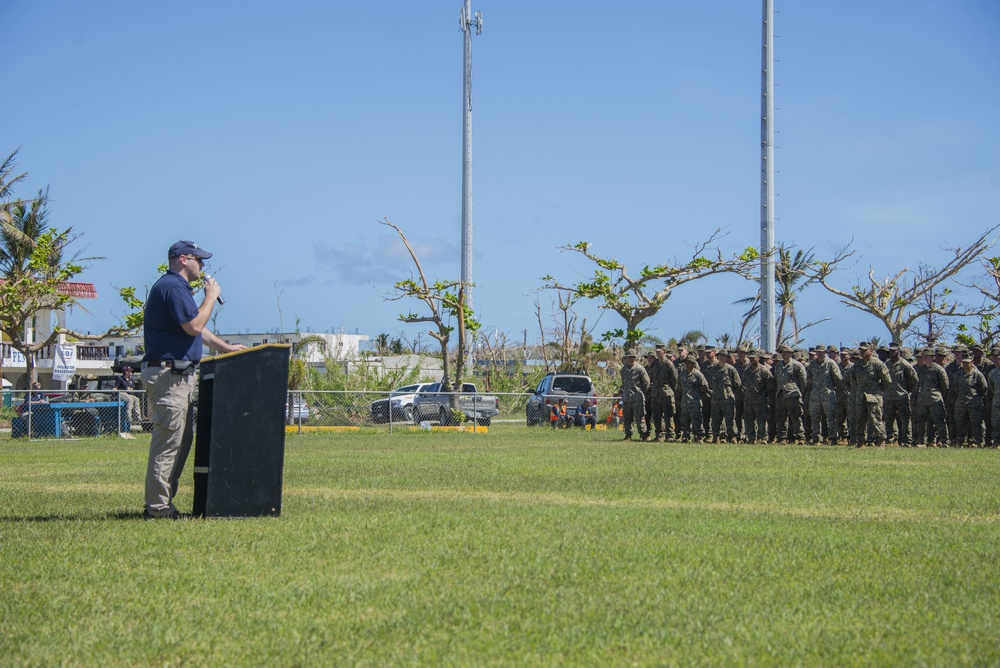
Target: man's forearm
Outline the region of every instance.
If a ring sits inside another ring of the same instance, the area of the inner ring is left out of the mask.
[[[229,352],[233,352],[242,348],[242,346],[237,347],[229,344],[222,340],[209,330],[204,328],[202,331],[202,340],[204,345],[215,351],[224,353]]]

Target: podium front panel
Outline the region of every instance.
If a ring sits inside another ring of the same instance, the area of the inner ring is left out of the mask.
[[[195,445],[195,475],[194,514],[206,517],[280,516],[282,487],[289,350],[288,346],[268,345],[204,360],[201,364],[199,386],[197,430]]]

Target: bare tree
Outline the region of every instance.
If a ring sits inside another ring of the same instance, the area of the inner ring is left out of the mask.
[[[546,288],[568,290],[581,297],[600,301],[599,307],[613,311],[625,321],[625,327],[603,333],[604,341],[624,339],[625,352],[633,352],[644,334],[639,327],[641,323],[658,312],[677,288],[687,283],[715,274],[733,273],[749,278],[759,265],[760,255],[756,249],[748,248],[738,255],[725,258],[717,243],[723,234],[718,228],[707,240],[694,245],[690,258],[683,261],[676,260],[651,267],[646,264],[636,277],[629,276],[626,265],[617,260],[600,257],[590,251],[591,243],[583,241],[571,246],[564,246],[559,249],[578,253],[597,265],[593,278],[573,285],[564,285],[551,276],[544,277]]]
[[[390,301],[397,301],[406,298],[415,298],[424,302],[430,314],[422,315],[412,312],[400,315],[399,320],[406,323],[433,323],[434,327],[427,332],[440,343],[441,349],[443,374],[442,387],[443,391],[450,391],[451,383],[449,376],[449,346],[451,334],[454,328],[445,322],[444,317],[446,313],[455,319],[458,325],[457,348],[455,359],[455,387],[461,388],[465,369],[466,334],[479,328],[479,323],[473,317],[472,311],[466,308],[465,285],[461,280],[428,282],[419,260],[403,232],[386,218],[378,223],[391,227],[396,231],[410,255],[417,272],[418,280],[410,279],[395,282],[396,295],[385,298]]]
[[[869,268],[867,280],[860,279],[847,290],[832,286],[830,278],[839,265],[856,252],[848,245],[828,262],[815,262],[811,268],[814,276],[827,290],[841,298],[843,304],[874,316],[881,321],[890,334],[892,342],[902,343],[904,336],[914,323],[931,313],[946,317],[969,317],[987,313],[990,309],[969,307],[954,301],[945,300],[928,302],[924,299],[927,293],[937,288],[980,257],[995,241],[991,236],[1000,225],[991,228],[966,247],[946,247],[953,257],[939,270],[927,266],[923,272],[913,272],[907,267],[885,277],[877,277],[873,268]]]

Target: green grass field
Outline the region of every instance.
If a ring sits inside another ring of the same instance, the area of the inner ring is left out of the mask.
[[[482,434],[434,433],[288,435],[282,517],[277,519],[140,521],[147,440],[0,442],[0,665],[933,665],[998,665],[1000,658],[1000,454],[996,451],[620,443],[610,433],[519,429]],[[192,489],[189,469],[177,505],[190,510]]]

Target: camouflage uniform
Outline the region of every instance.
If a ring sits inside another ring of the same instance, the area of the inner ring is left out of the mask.
[[[928,357],[923,374],[919,376],[920,382],[917,404],[918,410],[914,415],[915,434],[918,443],[926,441],[928,445],[935,445],[935,439],[938,445],[948,447],[953,436],[948,423],[946,399],[951,394],[950,379],[944,367],[930,356],[939,355],[942,359],[947,353],[942,349],[935,350],[925,349]],[[918,427],[922,432],[916,434]]]
[[[955,358],[944,367],[948,375],[949,385],[949,391],[945,398],[945,404],[949,433],[954,440],[957,433],[957,428],[955,412],[956,398],[955,392],[957,377],[961,370],[961,363]],[[963,354],[967,351],[964,346],[955,346],[952,350],[953,354],[958,353]]]
[[[686,419],[687,419],[682,396],[680,389],[687,372],[684,362],[687,355],[680,355],[681,351],[679,348],[678,357],[673,361],[677,375],[677,392],[675,393],[674,410],[674,418],[675,434],[679,436],[683,433]],[[695,366],[697,369],[697,362]]]
[[[747,442],[752,443],[758,441],[767,442],[767,421],[769,401],[775,392],[774,378],[766,364],[755,364],[751,361],[744,375],[742,388],[744,399],[743,404],[744,432]]]
[[[643,365],[650,380],[650,385],[644,393],[645,411],[645,423],[649,431],[652,432],[652,420],[653,406],[652,391],[652,381],[654,373],[653,368],[657,362],[653,353],[648,353],[645,359],[647,363]]]
[[[850,431],[848,420],[850,401],[850,375],[853,364],[850,359],[849,354],[849,349],[845,348],[843,355],[848,356],[845,362],[842,356],[840,366],[842,377],[842,381],[838,386],[836,394],[837,402],[837,421],[838,433],[841,439],[849,439]]]
[[[806,354],[796,358],[803,364],[803,366],[806,370],[806,376],[807,380],[805,388],[803,389],[802,404],[802,418],[803,430],[807,441],[812,433],[811,406],[811,386],[808,381],[809,375],[809,368],[815,360],[814,351],[810,349]]]
[[[988,386],[985,378],[979,370],[972,364],[970,359],[968,369],[963,368],[963,372],[956,376],[955,399],[956,445],[971,445],[979,448],[983,443],[984,419],[984,399],[988,391]]]
[[[915,393],[916,401],[913,414],[914,441],[919,447],[927,443],[933,446],[936,438],[938,444],[947,447],[949,440],[944,399],[948,392],[949,382],[945,369],[927,358],[924,363],[917,365],[918,387]],[[920,352],[921,357],[929,358],[932,353],[928,348]]]
[[[625,440],[631,440],[633,423],[636,422],[641,438],[648,439],[648,427],[645,422],[645,393],[648,389],[650,384],[649,377],[643,366],[633,363],[630,367],[626,362],[619,371],[622,384],[622,397],[624,432]]]
[[[690,439],[693,431],[694,441],[702,441],[705,435],[702,418],[702,413],[703,398],[711,393],[711,389],[705,377],[697,367],[697,359],[692,355],[687,358],[696,365],[686,372],[681,385],[681,390],[683,410],[686,417],[686,424],[683,425],[685,441]]]
[[[741,389],[741,381],[738,373],[732,365],[721,360],[714,368],[714,374],[709,380],[712,391],[711,405],[712,415],[712,434],[714,442],[723,442],[728,438],[732,443],[736,440],[738,433],[735,426],[735,414],[736,392]]]
[[[702,374],[711,386],[714,374],[717,372],[718,360],[711,356],[707,355],[708,352],[714,351],[714,347],[705,347],[706,356],[704,362],[700,362],[700,370]],[[702,409],[703,429],[706,434],[711,434],[712,398],[710,392],[702,398]]]
[[[993,427],[992,412],[991,408],[994,396],[992,387],[989,384],[989,375],[994,366],[991,360],[983,355],[983,349],[978,343],[970,348],[975,365],[987,380],[988,390],[987,394],[984,399],[985,410],[984,411],[984,444],[989,446],[996,444],[993,438]]]
[[[818,358],[812,361],[807,369],[807,384],[810,400],[809,408],[811,416],[811,443],[816,444],[821,442],[821,426],[825,417],[827,428],[827,439],[832,444],[838,440],[837,425],[836,392],[843,380],[839,366],[833,360],[824,357],[822,361]]]
[[[736,428],[739,433],[738,436],[746,437],[747,435],[743,429],[744,425],[744,412],[745,408],[744,393],[745,380],[746,374],[750,367],[750,363],[749,359],[745,359],[741,362],[738,358],[731,363],[739,375],[741,383],[741,387],[736,393]],[[742,349],[737,349],[737,355],[744,352]]]
[[[653,372],[650,376],[652,408],[650,429],[654,431],[657,440],[670,440],[673,436],[674,396],[678,383],[677,372],[673,363],[669,359],[656,359],[651,367]]]
[[[863,359],[855,364],[854,379],[857,385],[858,397],[858,446],[860,447],[866,440],[880,446],[884,445],[885,437],[885,424],[883,414],[883,396],[890,388],[892,383],[887,366],[873,355],[867,361]],[[862,344],[861,350],[865,350],[866,344]]]
[[[987,379],[991,396],[990,410],[991,416],[991,442],[994,448],[1000,446],[1000,367],[995,366],[991,369]],[[1000,350],[997,350],[995,354],[1000,354]]]
[[[886,395],[885,418],[888,433],[887,438],[891,441],[894,437],[900,446],[911,446],[911,396],[917,389],[919,385],[919,380],[916,372],[911,364],[900,357],[889,362],[888,368],[892,384]]]
[[[792,357],[786,362],[782,360],[776,364],[773,370],[776,389],[775,411],[776,415],[776,441],[788,440],[804,441],[805,436],[801,421],[802,411],[802,397],[807,381],[805,367]],[[781,346],[778,351],[787,352],[791,349],[787,346]]]
[[[848,416],[849,444],[858,445],[864,443],[866,438],[865,425],[860,423],[861,407],[864,401],[860,386],[858,374],[860,359],[860,353],[855,349],[852,353],[852,363],[848,372],[845,376],[845,383],[848,387]]]

